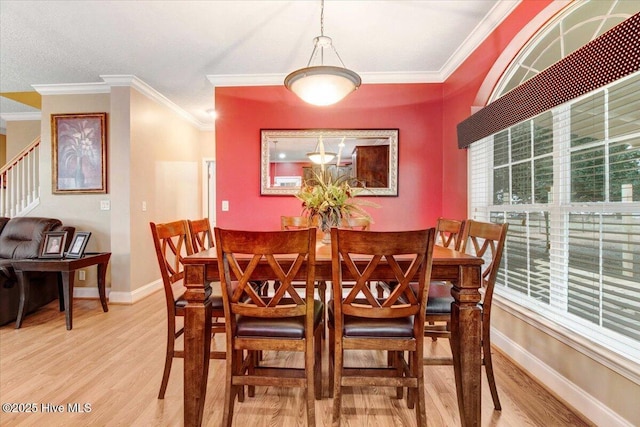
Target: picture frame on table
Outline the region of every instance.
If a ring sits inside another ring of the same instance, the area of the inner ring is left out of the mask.
[[[83,255],[91,234],[91,232],[76,232],[67,252],[65,256],[67,258],[81,258]]]
[[[51,114],[52,142],[52,193],[59,194],[106,193],[107,172],[106,153],[107,148],[106,143],[107,113],[84,113],[80,114]]]
[[[51,231],[45,233],[39,256],[41,258],[63,258],[64,254],[65,245],[67,237],[67,231]]]

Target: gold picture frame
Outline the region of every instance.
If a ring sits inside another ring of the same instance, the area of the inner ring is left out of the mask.
[[[90,193],[107,193],[106,134],[106,125],[107,113],[83,113],[79,114],[51,114],[52,142],[52,185],[54,194]]]

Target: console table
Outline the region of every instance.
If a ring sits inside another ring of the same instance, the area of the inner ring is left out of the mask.
[[[83,257],[75,259],[30,259],[16,260],[11,262],[17,277],[20,296],[19,306],[15,328],[20,328],[25,312],[24,308],[29,297],[30,285],[26,272],[57,272],[62,278],[62,297],[60,301],[60,311],[64,310],[66,319],[66,330],[72,330],[72,303],[75,275],[76,270],[90,266],[97,265],[98,271],[98,289],[103,311],[108,312],[105,288],[106,271],[111,254],[110,252],[102,253],[86,253]]]

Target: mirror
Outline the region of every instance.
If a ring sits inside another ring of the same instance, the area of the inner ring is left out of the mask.
[[[295,195],[304,181],[313,177],[313,172],[321,169],[321,164],[312,162],[310,155],[315,152],[318,156],[324,155],[326,169],[337,175],[347,175],[356,179],[368,191],[363,191],[360,195],[397,196],[398,148],[398,129],[372,130],[311,129],[309,130],[261,130],[261,195]]]

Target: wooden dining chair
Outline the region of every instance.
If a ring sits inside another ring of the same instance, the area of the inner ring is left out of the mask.
[[[491,309],[494,287],[501,261],[508,227],[508,223],[498,224],[467,220],[465,224],[461,242],[460,251],[486,259],[483,268],[481,290],[481,301],[479,305],[482,312],[482,362],[485,366],[486,373],[495,409],[502,410],[498,395],[493,370],[491,353],[490,332]],[[450,287],[443,286],[439,293],[430,292],[426,310],[426,317],[425,336],[451,338],[450,326],[452,297]],[[453,364],[452,358],[424,358],[424,364],[431,365]],[[446,321],[446,325],[438,324],[434,326],[428,322],[441,322]]]
[[[185,288],[183,287],[184,269],[182,258],[193,253],[192,240],[189,234],[187,221],[180,220],[172,222],[159,224],[150,222],[151,231],[164,288],[167,313],[167,338],[165,364],[158,399],[163,399],[166,390],[172,365],[173,358],[184,358],[184,351],[175,349],[176,340],[183,334],[184,330],[183,326],[176,329],[176,318],[184,316],[187,302],[183,296]],[[224,318],[222,297],[210,297],[213,319]],[[212,333],[225,333],[224,324],[216,321],[212,324]],[[212,351],[210,357],[214,359],[225,359],[225,353],[220,351]]]
[[[343,221],[341,228],[353,229],[351,230],[369,231],[371,224],[371,219],[364,217],[350,217]]]
[[[316,235],[316,229],[304,229],[293,231],[270,231],[265,232],[226,230],[214,228],[226,318],[227,344],[227,361],[223,426],[231,426],[234,409],[234,401],[242,386],[249,386],[248,395],[253,396],[255,386],[300,387],[306,391],[307,424],[315,427],[315,400],[321,398],[321,332],[324,327],[322,313],[324,308],[321,302],[314,299],[314,290]],[[304,354],[304,368],[284,367],[270,367],[258,361],[257,352],[267,350],[300,352]],[[272,297],[263,297],[248,284],[254,279],[265,280],[279,280],[281,285]],[[292,285],[294,277],[304,271],[306,287],[303,298]]]
[[[448,331],[450,331],[450,303],[454,300],[451,295],[452,285],[450,282],[442,281],[432,281],[429,290],[429,294],[427,302],[428,324],[428,328],[432,333],[429,335],[433,341],[437,341],[438,337],[437,330],[442,329],[443,331],[442,336],[448,337]],[[462,237],[465,221],[440,217],[437,222],[436,229],[436,244],[448,248],[459,250],[462,242]],[[436,327],[436,322],[442,326]]]
[[[213,235],[208,218],[201,218],[203,219],[187,220],[194,253],[196,253],[206,249],[214,248],[214,240]]]
[[[341,412],[343,387],[395,387],[397,397],[402,398],[402,387],[408,387],[407,402],[409,408],[415,408],[418,426],[426,426],[426,416],[423,371],[424,316],[431,269],[435,229],[397,232],[367,232],[333,228],[332,233],[332,281],[334,300],[329,306],[329,340],[330,382],[333,392],[333,425],[339,425]],[[344,363],[345,350],[367,350],[388,351],[391,365],[346,367]],[[367,283],[373,279],[394,281],[399,283],[386,298],[375,298]],[[342,284],[344,278],[356,281],[355,285],[344,297]],[[415,288],[409,285],[414,281],[418,284]]]

